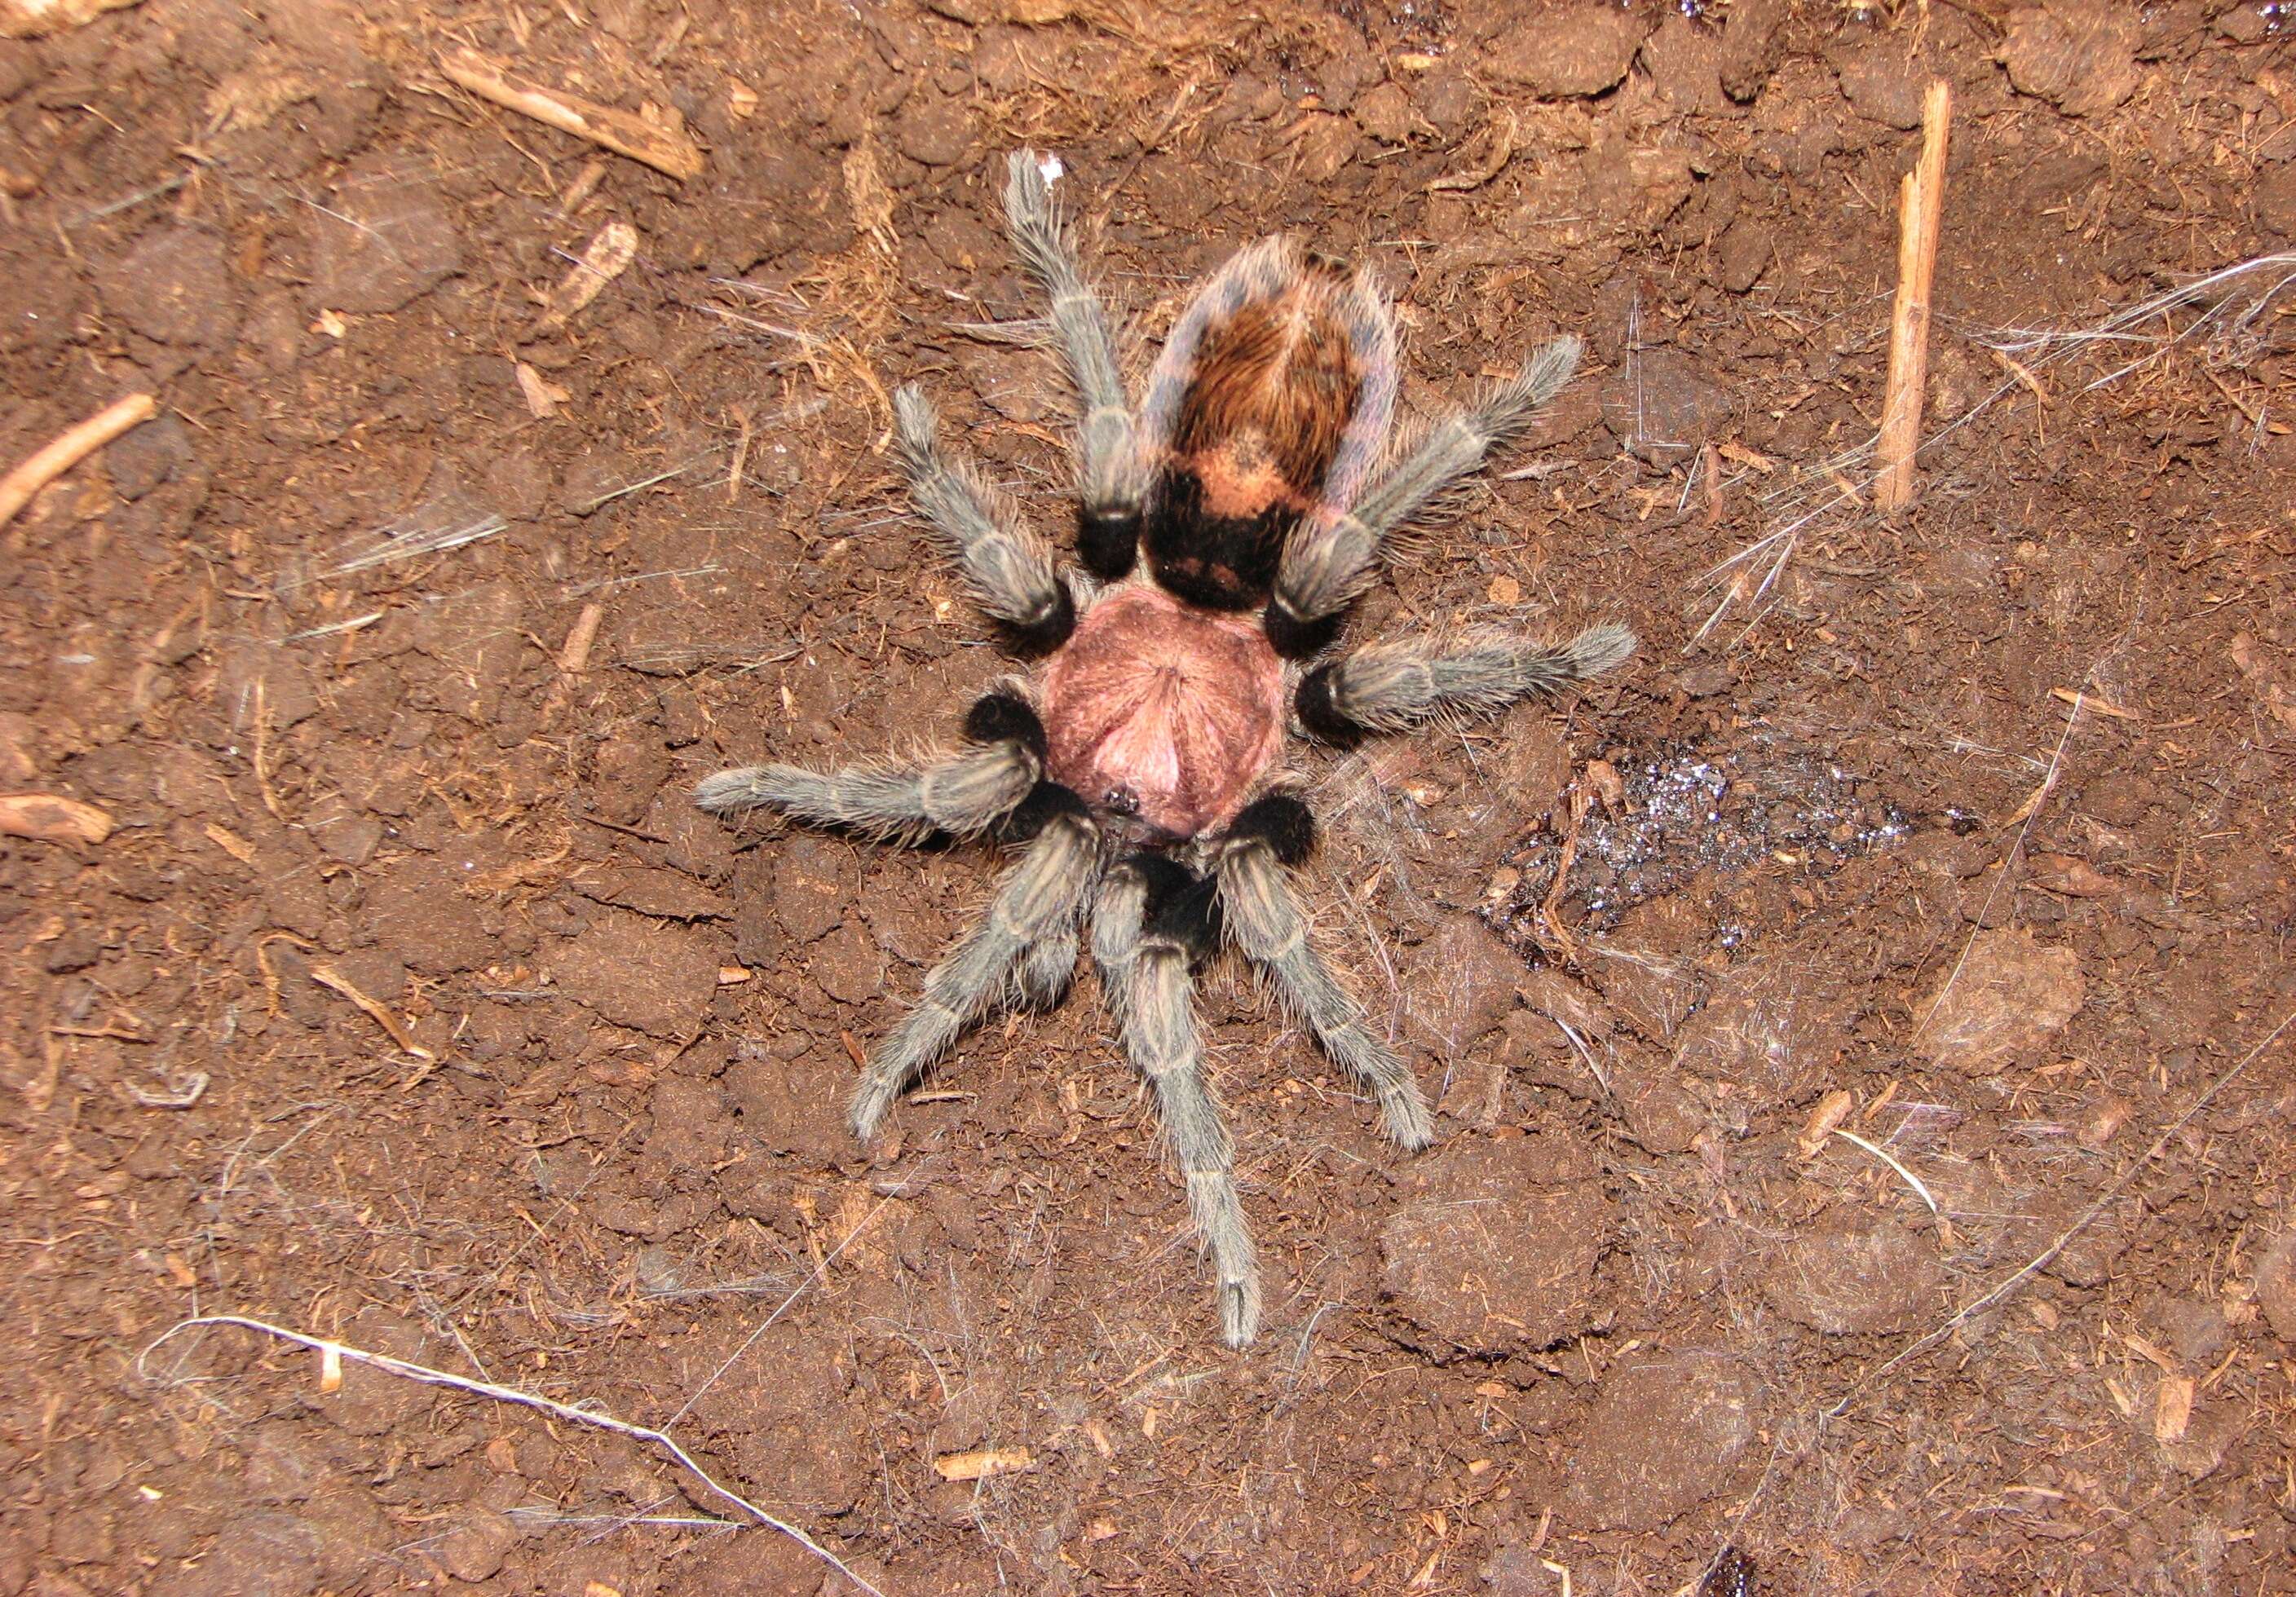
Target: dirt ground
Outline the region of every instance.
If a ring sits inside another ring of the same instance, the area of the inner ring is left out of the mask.
[[[2292,758],[2296,758],[2296,29],[2270,0],[1742,0],[1539,7],[1351,0],[1233,10],[1049,0],[682,4],[154,0],[0,50],[0,462],[138,389],[161,408],[0,529],[0,790],[73,797],[112,821],[101,843],[0,838],[0,1594],[390,1593],[2296,1593],[2296,1195]],[[1325,835],[1308,882],[1332,949],[1442,1107],[1433,1151],[1397,1156],[1359,1100],[1231,960],[1208,976],[1202,1010],[1268,1290],[1263,1338],[1225,1351],[1178,1188],[1088,975],[1061,1011],[981,1028],[864,1151],[841,1120],[855,1064],[986,895],[988,849],[890,850],[696,813],[698,776],[773,756],[822,764],[949,735],[970,695],[1009,668],[893,491],[887,391],[913,377],[1048,532],[1068,529],[1065,397],[1046,354],[977,329],[1032,314],[995,205],[1004,153],[1045,149],[1138,356],[1237,242],[1283,229],[1377,267],[1407,334],[1406,412],[1427,415],[1562,330],[1587,340],[1589,366],[1543,429],[1363,605],[1353,628],[1629,621],[1644,648],[1595,690],[1467,728],[1301,758]],[[1956,95],[1919,503],[1892,520],[1869,507],[1896,257],[1896,199],[1932,76]],[[480,100],[446,75],[463,48],[701,152],[685,180]],[[549,1399],[554,1413],[406,1380],[204,1315],[234,1315]],[[666,1455],[581,1413],[664,1429],[732,1494],[815,1538],[842,1574]]]

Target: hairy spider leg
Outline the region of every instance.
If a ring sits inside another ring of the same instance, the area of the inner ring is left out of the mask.
[[[1076,443],[1079,559],[1096,577],[1111,581],[1128,575],[1135,563],[1144,479],[1135,441],[1135,425],[1103,306],[1079,266],[1065,223],[1052,199],[1037,152],[1024,148],[1009,156],[1004,203],[1010,235],[1026,273],[1050,300],[1050,319],[1077,392],[1079,414]]]
[[[1575,372],[1583,348],[1578,339],[1565,336],[1539,348],[1513,378],[1487,390],[1474,405],[1439,421],[1409,453],[1357,501],[1327,503],[1284,550],[1265,618],[1270,642],[1289,659],[1307,659],[1331,644],[1348,608],[1370,584],[1387,545],[1497,450],[1524,433]]]
[[[1128,1059],[1155,1091],[1160,1119],[1185,1185],[1192,1216],[1213,1263],[1223,1339],[1232,1348],[1246,1346],[1257,1334],[1261,1306],[1255,1249],[1235,1186],[1232,1138],[1204,1077],[1202,1048],[1193,1006],[1192,969],[1215,952],[1218,939],[1215,885],[1162,856],[1138,854],[1121,861],[1103,880],[1093,912],[1093,951]]]
[[[1016,506],[966,461],[945,456],[939,441],[936,414],[919,387],[910,383],[894,390],[895,457],[909,483],[913,502],[954,556],[976,603],[1002,626],[1022,652],[1047,653],[1066,641],[1077,625],[1075,602],[1068,586],[1056,573],[1046,544],[1024,522]]]
[[[726,770],[705,778],[695,789],[695,803],[704,810],[722,816],[757,807],[770,807],[805,823],[840,826],[877,840],[914,844],[937,834],[972,838],[987,831],[1023,804],[1041,779],[1048,750],[1045,730],[1034,709],[1015,693],[988,693],[972,707],[964,726],[969,747],[923,762],[868,761],[822,774],[780,763]]]
[[[1016,863],[1004,875],[986,913],[928,972],[922,993],[905,1018],[870,1051],[850,1102],[849,1118],[857,1136],[865,1142],[873,1136],[888,1108],[910,1082],[945,1054],[964,1028],[1010,989],[1015,970],[1042,938],[1069,935],[1095,884],[1100,860],[1099,834],[1081,800],[1050,783],[1040,783],[1015,816],[1040,822]]]
[[[1289,868],[1304,859],[1314,845],[1314,822],[1304,803],[1289,794],[1272,794],[1245,808],[1218,848],[1216,869],[1224,921],[1230,938],[1268,975],[1289,1011],[1316,1037],[1324,1051],[1378,1099],[1387,1135],[1406,1151],[1418,1151],[1432,1142],[1432,1123],[1418,1083],[1406,1064],[1367,1028],[1365,1011],[1317,950],[1289,877]]]
[[[1632,631],[1614,622],[1587,628],[1564,644],[1554,645],[1496,629],[1470,633],[1447,644],[1429,638],[1377,641],[1313,667],[1300,681],[1293,700],[1299,722],[1311,735],[1338,747],[1352,747],[1368,734],[1398,733],[1435,719],[1491,715],[1528,696],[1553,692],[1609,670],[1627,659],[1636,644]]]

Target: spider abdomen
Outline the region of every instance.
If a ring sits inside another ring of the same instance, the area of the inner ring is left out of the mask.
[[[1220,827],[1234,817],[1277,753],[1283,733],[1283,664],[1251,619],[1195,609],[1153,587],[1131,585],[1107,594],[1084,615],[1067,645],[1052,657],[1044,677],[1044,717],[1049,749],[1046,773],[1105,815],[1132,817],[1140,830],[1158,839],[1179,841]]]
[[[1256,610],[1267,602],[1286,549],[1301,528],[1349,503],[1387,438],[1396,379],[1393,326],[1385,307],[1367,277],[1279,237],[1242,250],[1196,298],[1172,331],[1152,381],[1139,436],[1148,488],[1141,528],[1142,549],[1158,584],[1195,605],[1224,610]]]

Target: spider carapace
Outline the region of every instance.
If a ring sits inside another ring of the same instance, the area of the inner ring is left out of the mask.
[[[987,913],[928,973],[921,999],[868,1056],[850,1112],[865,1141],[895,1099],[979,1017],[1001,1004],[1050,1005],[1063,996],[1086,938],[1128,1057],[1152,1085],[1216,1277],[1222,1335],[1234,1347],[1254,1339],[1263,1306],[1253,1245],[1235,1185],[1231,1139],[1204,1078],[1193,995],[1195,970],[1231,943],[1262,970],[1296,1019],[1378,1102],[1386,1133],[1406,1151],[1426,1146],[1433,1129],[1418,1083],[1317,948],[1291,872],[1313,847],[1314,820],[1279,765],[1287,730],[1341,748],[1441,718],[1487,713],[1617,666],[1635,643],[1623,626],[1597,625],[1557,645],[1501,630],[1378,642],[1335,653],[1341,627],[1396,538],[1529,425],[1577,366],[1578,340],[1553,340],[1509,378],[1390,454],[1398,366],[1393,315],[1369,276],[1277,237],[1242,249],[1198,291],[1169,332],[1135,410],[1099,299],[1084,278],[1033,152],[1011,157],[1004,200],[1009,230],[1027,272],[1050,301],[1050,323],[1078,393],[1078,577],[1058,569],[1047,545],[970,464],[942,453],[931,405],[914,385],[895,392],[896,454],[915,503],[1011,646],[1041,660],[1035,680],[1002,686],[972,706],[959,748],[925,763],[869,762],[824,774],[776,764],[725,771],[701,783],[697,802],[717,814],[759,807],[891,841],[988,835],[1019,852]]]

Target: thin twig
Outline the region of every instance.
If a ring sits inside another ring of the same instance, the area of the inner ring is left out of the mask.
[[[127,396],[66,430],[0,479],[0,526],[8,522],[43,488],[91,454],[157,414],[153,396],[139,393]]]
[[[440,62],[443,72],[458,86],[503,108],[588,140],[685,182],[700,176],[704,168],[704,157],[699,146],[679,131],[655,126],[631,113],[599,105],[553,88],[514,79],[504,66],[472,50],[461,48]]]
[[[758,1523],[786,1535],[874,1597],[885,1597],[882,1591],[800,1528],[779,1519],[720,1483],[666,1431],[648,1428],[517,1388],[464,1377],[241,1315],[220,1314],[187,1318],[161,1333],[137,1355],[138,1376],[150,1380],[144,1362],[162,1344],[184,1331],[227,1325],[262,1333],[319,1352],[324,1367],[337,1369],[347,1359],[420,1384],[445,1387],[540,1412],[563,1421],[626,1437],[660,1449],[693,1476],[710,1492],[753,1517]]]
[[[2145,352],[2072,391],[2086,394],[2109,386],[2165,358],[2173,350],[2206,336],[2222,340],[2244,335],[2296,280],[2296,251],[2257,256],[2153,295],[2112,314],[2093,327],[2075,329],[2002,328],[1970,334],[1982,347],[2019,354],[2033,374],[2103,345],[2139,344]],[[1742,605],[1752,612],[1734,643],[1742,641],[1759,621],[1759,611],[1807,533],[1839,510],[1862,508],[1857,482],[1873,483],[1875,445],[1867,439],[1800,473],[1795,483],[1766,497],[1782,507],[1769,530],[1701,573],[1696,586],[1715,597],[1711,609],[1684,644],[1685,653],[1707,639],[1733,608]],[[1975,423],[2024,384],[2013,373],[1920,442],[1919,452],[1928,454]],[[2185,327],[2160,332],[2139,331],[2180,309],[2202,301],[2212,302]],[[2265,272],[2282,274],[2259,290],[2245,286]]]

